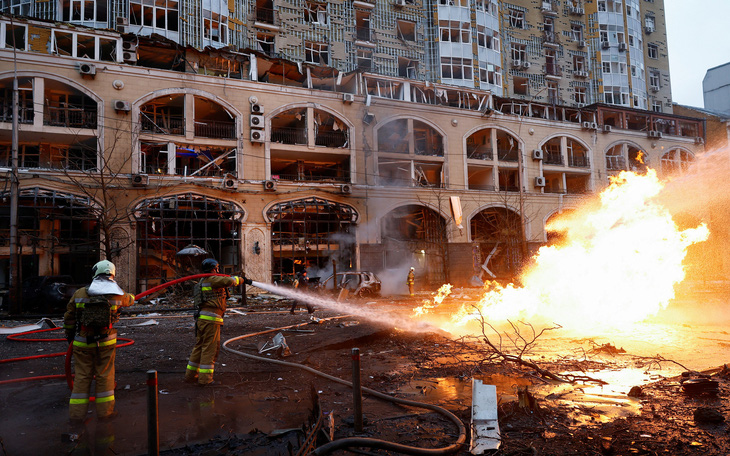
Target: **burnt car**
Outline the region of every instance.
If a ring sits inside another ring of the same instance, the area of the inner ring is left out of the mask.
[[[73,278],[67,275],[58,275],[56,276],[40,276],[32,277],[24,281],[22,287],[22,312],[26,313],[31,312],[54,313],[54,314],[63,313],[69,300],[76,290],[84,285],[75,284]]]
[[[381,291],[381,282],[377,276],[373,273],[368,271],[346,271],[348,272],[337,273],[337,289],[347,289],[351,295],[362,297],[379,296]],[[334,276],[331,275],[319,284],[319,289],[329,292],[334,292],[335,288]]]

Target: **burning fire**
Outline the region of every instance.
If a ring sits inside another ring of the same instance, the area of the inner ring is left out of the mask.
[[[434,308],[438,307],[443,301],[451,292],[452,286],[451,284],[444,284],[438,289],[437,296],[433,298],[433,301],[429,300],[423,300],[422,305],[413,309],[414,316],[419,316],[424,315]]]
[[[465,305],[444,328],[453,333],[464,332],[463,325],[482,316],[488,321],[497,324],[507,319],[516,320],[555,322],[564,327],[578,329],[616,327],[645,319],[665,307],[674,296],[674,285],[682,281],[686,275],[682,263],[690,245],[707,239],[709,232],[705,225],[681,231],[672,219],[670,212],[654,200],[663,187],[654,170],[649,170],[645,176],[623,171],[600,196],[599,201],[558,221],[553,227],[566,233],[564,244],[542,247],[533,258],[533,264],[521,277],[521,288],[511,284],[505,287],[489,282],[479,303]]]

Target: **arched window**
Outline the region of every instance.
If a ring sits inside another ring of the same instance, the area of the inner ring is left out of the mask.
[[[682,175],[687,171],[695,159],[694,155],[690,152],[682,149],[677,148],[669,151],[661,157],[661,171],[663,175]]]
[[[620,143],[612,146],[605,152],[607,172],[628,170],[635,172],[645,172],[647,167],[648,157],[644,151],[635,145],[628,143]]]
[[[482,265],[483,279],[510,278],[515,276],[519,269],[522,257],[521,246],[523,232],[521,219],[518,214],[506,208],[494,207],[482,210],[471,219],[470,224],[472,241],[478,244]]]

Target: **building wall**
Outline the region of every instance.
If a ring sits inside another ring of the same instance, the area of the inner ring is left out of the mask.
[[[703,93],[704,107],[709,110],[730,114],[730,63],[708,69],[703,80]]]

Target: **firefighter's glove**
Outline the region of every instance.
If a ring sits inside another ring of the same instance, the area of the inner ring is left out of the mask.
[[[244,284],[248,285],[252,285],[252,280],[244,276],[243,279]]]
[[[73,342],[75,336],[74,332],[68,331],[66,333],[66,339],[70,345]]]

